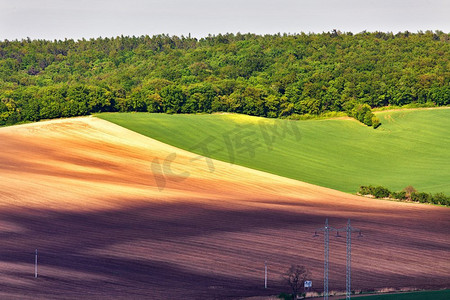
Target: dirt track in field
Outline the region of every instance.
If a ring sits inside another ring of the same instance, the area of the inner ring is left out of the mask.
[[[142,136],[97,118],[85,117],[0,128],[0,299],[189,299],[230,299],[277,294],[288,289],[281,283],[280,276],[291,264],[304,264],[312,270],[314,288],[319,291],[323,286],[323,236],[312,238],[315,228],[323,226],[326,216],[333,227],[344,227],[348,218],[365,233],[363,238],[353,237],[352,258],[352,287],[356,289],[403,288],[414,287],[434,289],[450,287],[450,208],[374,200],[355,196],[201,157]],[[333,234],[330,238],[330,290],[345,290],[345,237],[337,238]],[[39,248],[39,277],[34,280],[34,248]],[[269,264],[269,289],[263,290],[264,260]]]

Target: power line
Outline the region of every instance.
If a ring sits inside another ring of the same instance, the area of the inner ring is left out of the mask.
[[[314,236],[314,237],[318,236],[317,232],[320,231],[324,232],[324,294],[324,300],[328,300],[329,292],[329,287],[328,283],[329,275],[329,231],[336,231],[336,236],[339,237],[339,232],[346,231],[346,299],[350,299],[351,295],[351,236],[352,232],[359,232],[359,237],[363,237],[360,229],[351,226],[350,218],[348,219],[347,226],[343,228],[336,229],[328,225],[328,217],[325,222],[325,226],[316,230]]]
[[[360,229],[352,227],[350,219],[348,219],[347,226],[338,230],[338,232],[341,231],[346,231],[346,299],[350,299],[351,295],[351,236],[352,232],[357,232],[359,233],[358,237],[362,237],[362,234]]]
[[[314,236],[318,236],[317,231],[321,231],[324,232],[324,295],[324,300],[328,300],[328,296],[329,292],[328,288],[329,264],[329,232],[337,229],[335,229],[329,226],[328,222],[328,218],[326,218],[325,225],[324,227],[316,229]]]

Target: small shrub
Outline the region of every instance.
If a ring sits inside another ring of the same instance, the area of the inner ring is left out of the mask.
[[[381,124],[380,119],[378,117],[374,116],[372,118],[372,125],[374,129],[377,129]]]
[[[368,126],[372,126],[376,128],[381,125],[378,118],[372,113],[371,107],[367,104],[356,104],[352,105],[349,105],[353,107],[348,111],[348,115],[355,118],[356,119],[362,123]],[[378,120],[378,123],[375,125],[373,124],[373,120]]]
[[[372,126],[372,119],[374,116],[374,115],[371,111],[367,111],[364,116],[363,123],[368,126]]]
[[[390,197],[388,196],[392,193],[386,188],[381,186],[376,186],[373,192],[373,195],[377,198],[381,198]]]
[[[392,198],[400,200],[404,200],[407,199],[405,190],[400,192],[394,192],[389,196]]]
[[[450,197],[447,197],[446,202],[445,204],[441,203],[443,205],[450,206]]]
[[[284,293],[280,293],[278,296],[279,299],[287,300],[291,300],[292,299],[292,295],[288,294],[283,292]]]
[[[423,203],[431,203],[432,198],[431,194],[430,194],[423,192],[413,192],[411,195],[411,200],[416,202]]]
[[[373,187],[371,186],[360,186],[359,194],[360,193],[362,195],[372,195],[372,191]]]
[[[406,194],[407,199],[411,199],[411,194],[417,192],[417,190],[412,186],[410,185],[406,187],[405,186],[404,190]]]
[[[445,205],[449,205],[450,203],[450,198],[448,198],[445,194],[441,193],[437,193],[432,196],[432,203],[436,204]]]
[[[371,186],[360,186],[360,188],[359,193],[362,195],[372,195],[376,198],[382,198],[389,197],[391,193],[387,188],[380,186],[375,186],[377,187]]]

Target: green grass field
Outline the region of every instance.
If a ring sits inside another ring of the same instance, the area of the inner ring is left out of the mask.
[[[369,296],[361,297],[355,299],[361,300],[365,299],[370,300],[427,300],[446,300],[450,299],[450,290],[444,290],[440,291],[432,291],[416,292],[396,294],[378,295]],[[341,298],[344,299],[346,298]]]
[[[382,126],[376,130],[365,126],[354,120],[340,119],[291,121],[290,120],[270,119],[234,114],[194,115],[176,115],[137,113],[122,113],[100,114],[99,117],[158,140],[199,154],[203,154],[221,160],[295,179],[351,193],[357,192],[360,185],[383,185],[394,191],[400,190],[410,184],[420,191],[450,194],[450,109],[432,109],[430,110],[414,110],[386,111],[377,113],[382,122]]]

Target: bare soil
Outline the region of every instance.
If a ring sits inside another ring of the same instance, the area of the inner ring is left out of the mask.
[[[443,207],[369,199],[332,190],[218,161],[206,159],[148,138],[97,118],[83,117],[0,128],[0,299],[164,299],[231,299],[275,295],[289,289],[281,282],[281,275],[292,264],[306,265],[311,270],[314,290],[319,291],[323,288],[323,236],[313,237],[315,229],[324,225],[325,217],[333,227],[344,227],[349,217],[353,225],[363,231],[363,237],[352,236],[352,287],[357,290],[417,288],[436,289],[450,287],[450,210]],[[330,290],[345,290],[345,238],[332,235],[330,239]],[[34,251],[39,250],[39,278],[34,278]],[[264,290],[264,261],[268,261],[269,271],[268,289]]]

